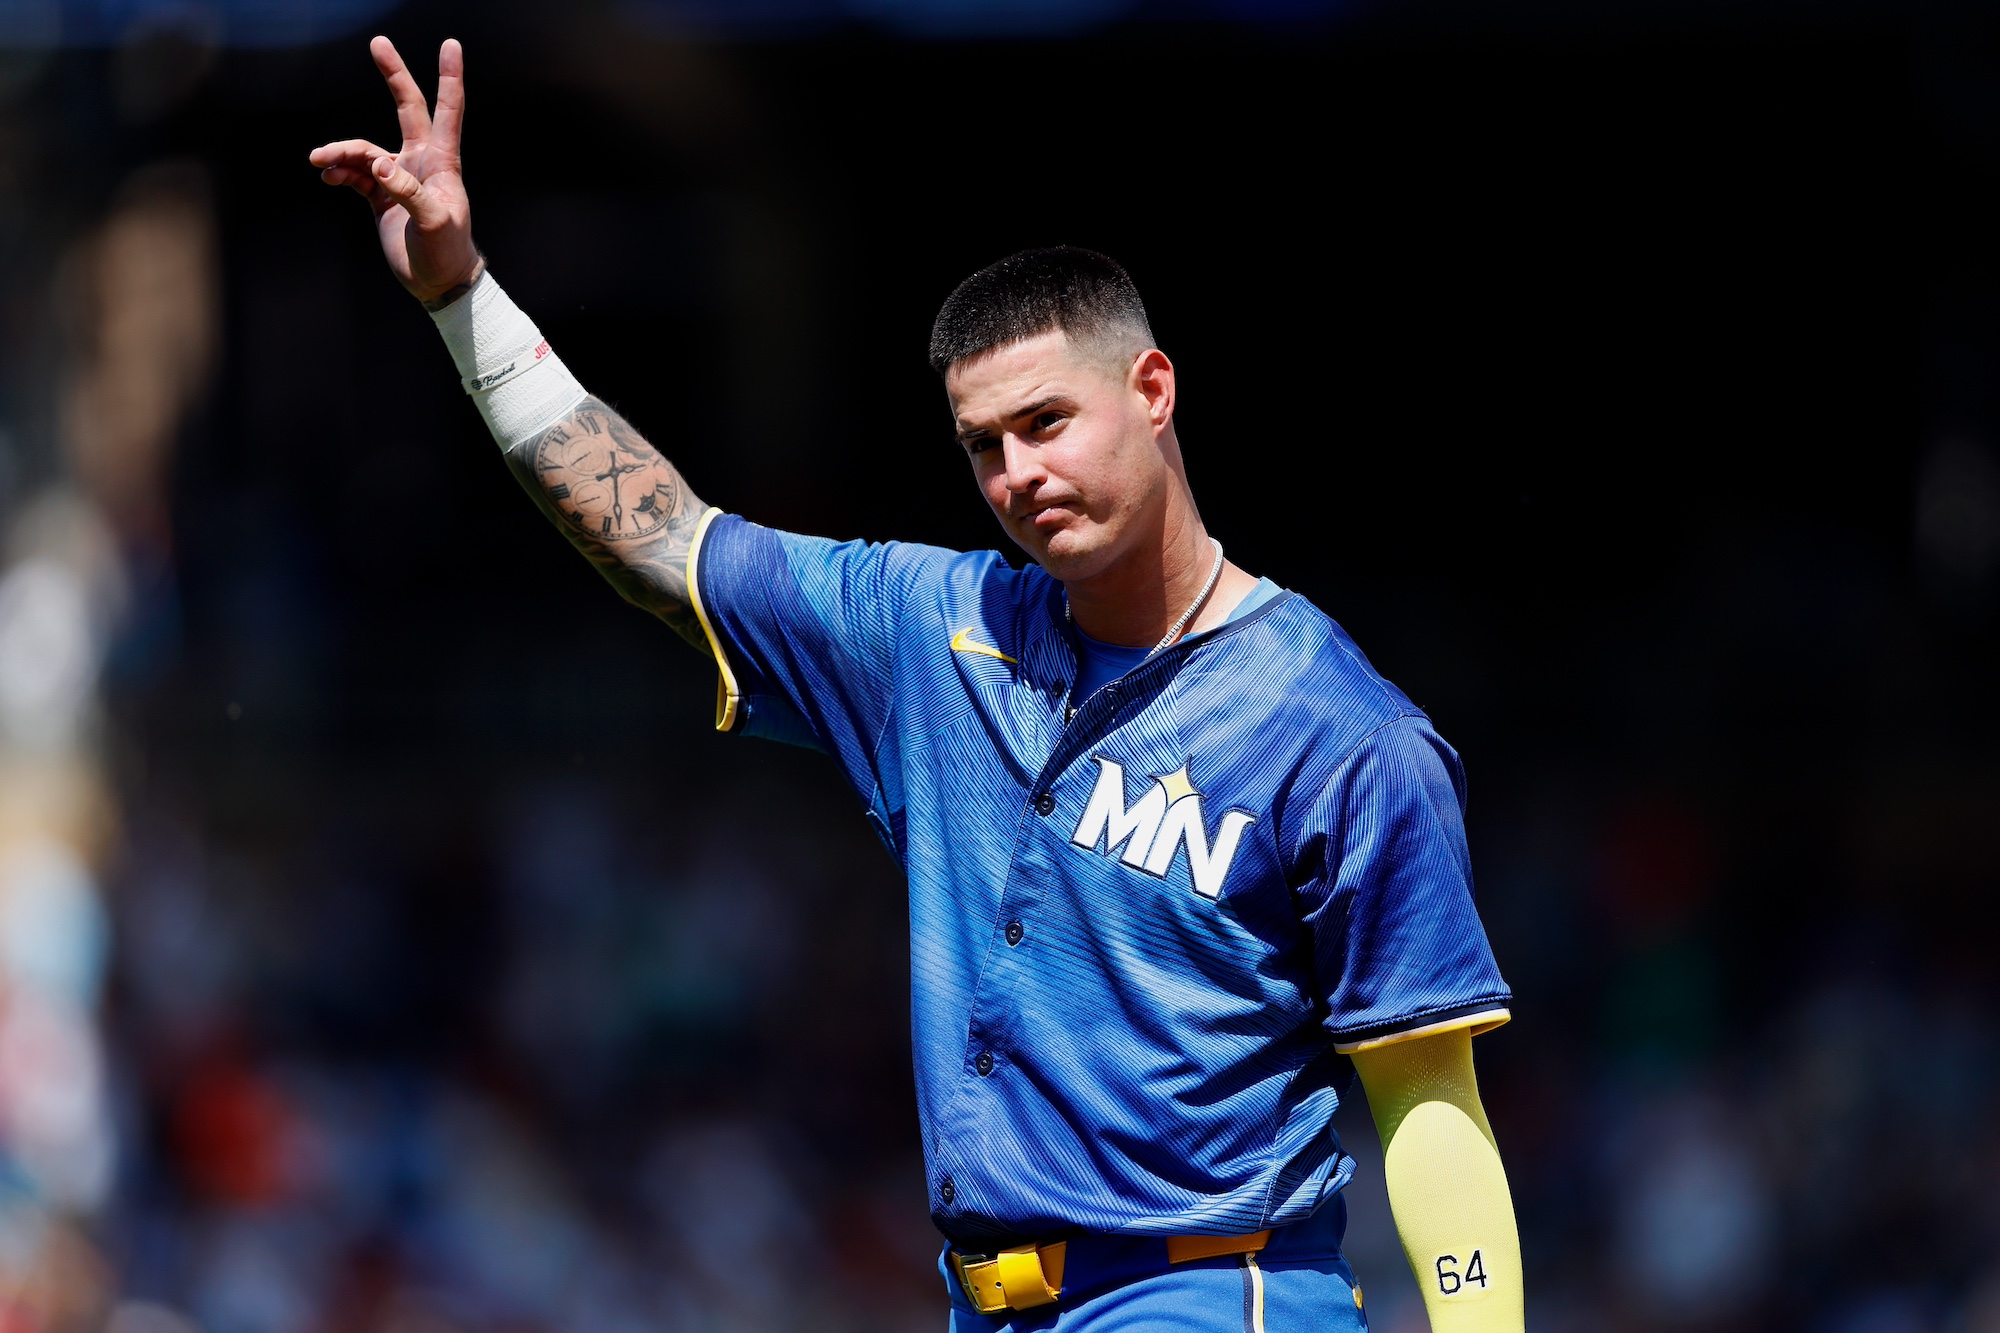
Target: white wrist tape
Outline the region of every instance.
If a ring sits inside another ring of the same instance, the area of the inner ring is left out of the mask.
[[[456,364],[465,388],[503,450],[535,436],[570,414],[587,393],[552,350],[538,329],[486,271],[463,297],[431,314]]]

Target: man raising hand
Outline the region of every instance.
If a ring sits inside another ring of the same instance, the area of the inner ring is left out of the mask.
[[[930,348],[976,488],[1030,564],[1016,571],[996,554],[830,541],[767,529],[703,505],[661,453],[580,384],[495,281],[473,245],[458,161],[464,66],[457,42],[444,43],[435,119],[391,44],[370,48],[398,104],[400,150],[351,139],[313,151],[324,178],[369,200],[391,270],[432,313],[477,408],[533,500],[628,599],[660,616],[718,665],[717,728],[806,744],[831,756],[908,879],[912,942],[912,1032],[928,1189],[955,1330],[1175,1328],[1217,1333],[1364,1329],[1361,1292],[1339,1250],[1353,1160],[1341,1151],[1331,1116],[1358,1070],[1376,1117],[1397,1226],[1436,1329],[1520,1333],[1523,1268],[1505,1176],[1472,1074],[1471,1037],[1507,1021],[1509,997],[1472,904],[1459,757],[1338,626],[1302,598],[1230,564],[1195,506],[1174,418],[1177,378],[1128,275],[1108,257],[1067,247],[1020,252],[967,278],[939,311]]]

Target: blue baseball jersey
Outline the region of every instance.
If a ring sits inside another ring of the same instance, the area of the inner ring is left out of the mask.
[[[719,666],[719,727],[816,745],[836,760],[909,882],[915,1074],[933,1220],[951,1241],[970,1250],[1078,1234],[1241,1234],[1306,1219],[1353,1171],[1330,1125],[1351,1068],[1344,1053],[1390,1037],[1505,1022],[1509,997],[1472,902],[1460,761],[1418,708],[1377,673],[1334,621],[1293,593],[1173,646],[1084,698],[1071,698],[1079,660],[1060,585],[1037,566],[1014,570],[998,554],[805,538],[709,511],[689,555],[689,587]]]

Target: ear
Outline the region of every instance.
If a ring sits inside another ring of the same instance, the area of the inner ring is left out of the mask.
[[[1143,400],[1155,434],[1167,428],[1172,419],[1175,403],[1175,372],[1171,362],[1165,354],[1157,349],[1148,349],[1135,358],[1128,373],[1128,386]]]

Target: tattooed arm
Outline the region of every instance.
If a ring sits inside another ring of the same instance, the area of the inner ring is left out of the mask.
[[[584,399],[568,417],[538,436],[505,450],[509,467],[537,504],[628,601],[661,617],[681,636],[706,653],[706,638],[692,607],[686,580],[687,556],[704,507],[675,468],[618,413],[594,397]]]
[[[705,638],[690,603],[685,576],[686,557],[703,507],[671,464],[619,415],[596,398],[585,398],[552,428],[505,446],[507,463],[538,505],[628,600],[660,616],[686,639],[705,650]],[[472,239],[459,153],[464,106],[464,54],[455,39],[441,46],[435,114],[390,41],[376,36],[369,49],[396,103],[402,147],[393,153],[364,139],[337,141],[313,150],[310,159],[328,185],[352,188],[371,205],[385,258],[399,281],[433,312],[464,298],[484,266]]]

